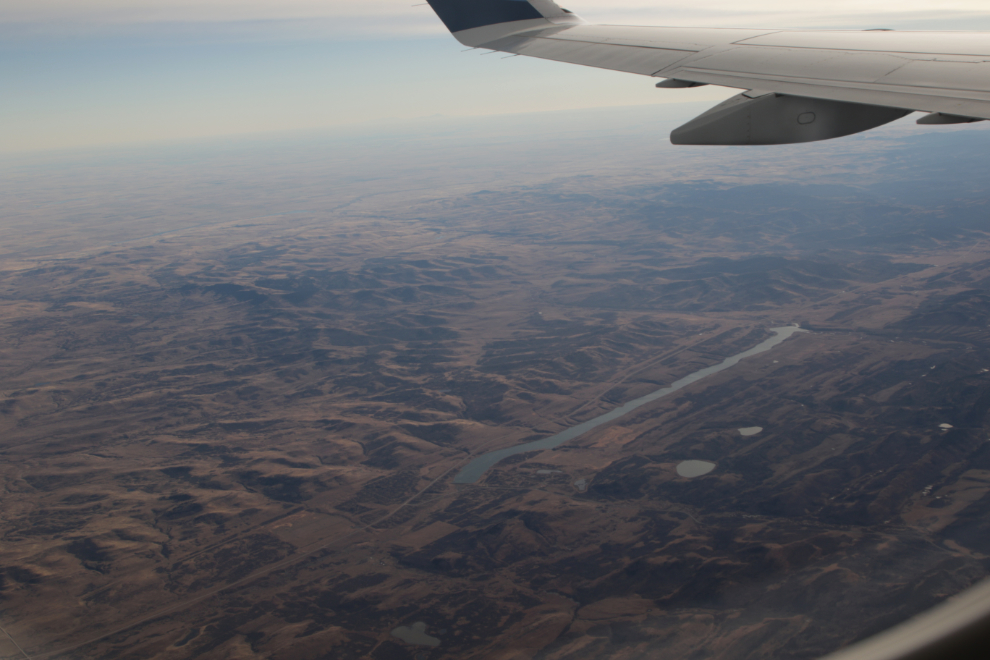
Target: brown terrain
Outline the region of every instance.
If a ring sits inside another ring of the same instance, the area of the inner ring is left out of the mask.
[[[726,160],[666,148],[662,164],[618,139],[602,153],[629,146],[629,167],[603,159],[537,176],[531,160],[498,160],[498,176],[467,168],[456,178],[458,153],[419,171],[387,173],[391,187],[346,161],[302,179],[273,165],[215,170],[213,163],[72,165],[48,174],[17,169],[20,185],[7,198],[0,272],[0,626],[0,658],[231,658],[423,660],[455,659],[814,658],[905,619],[985,577],[990,566],[990,226],[986,182],[955,170],[986,152],[987,131],[907,138],[893,129],[872,141],[807,146],[814,161],[727,152]],[[772,327],[794,323],[811,330],[564,445],[503,460],[476,485],[451,483],[471,457],[559,432],[758,344]],[[717,469],[696,479],[677,477],[676,465],[687,459],[711,460]],[[439,645],[410,644],[391,631],[416,624]],[[936,139],[957,150],[957,161],[927,158]]]

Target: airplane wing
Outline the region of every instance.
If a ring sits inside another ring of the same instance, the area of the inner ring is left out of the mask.
[[[941,124],[990,120],[990,32],[846,31],[765,30],[591,25],[549,0],[427,0],[456,38],[467,46],[662,78],[657,87],[690,87],[708,84],[746,90],[671,133],[674,144],[777,144],[813,141],[843,136],[877,127],[918,110],[927,113],[918,123]]]

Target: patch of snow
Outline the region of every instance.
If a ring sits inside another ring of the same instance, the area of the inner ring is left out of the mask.
[[[411,627],[403,626],[398,627],[392,630],[391,634],[396,637],[409,644],[435,647],[441,644],[439,639],[426,634],[427,625],[423,622],[414,622]]]

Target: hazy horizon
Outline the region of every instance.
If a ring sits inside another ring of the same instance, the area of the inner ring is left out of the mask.
[[[0,141],[0,153],[16,154],[63,149],[257,135],[274,132],[360,126],[369,122],[383,124],[439,114],[452,117],[512,114],[602,107],[714,101],[733,93],[727,89],[656,90],[649,78],[547,61],[464,52],[428,7],[383,0],[365,2],[296,0],[290,3],[152,2],[137,6],[116,0],[14,2],[0,7],[0,82],[6,91],[0,103],[0,116],[6,129]],[[566,4],[589,21],[637,24],[798,28],[990,29],[990,14],[981,3],[964,0],[942,3],[936,12],[925,2],[835,2],[825,10],[799,9],[775,0],[751,3],[743,12],[733,3],[714,1],[689,4],[635,0],[608,3],[580,0]]]

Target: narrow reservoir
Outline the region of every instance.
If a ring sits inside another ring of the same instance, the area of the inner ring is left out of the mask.
[[[798,332],[808,332],[796,326],[788,326],[770,329],[774,336],[748,350],[728,358],[719,364],[704,368],[676,381],[671,385],[624,404],[604,414],[575,426],[560,433],[543,439],[490,452],[474,459],[457,474],[453,481],[459,484],[468,484],[475,483],[493,466],[504,459],[514,455],[531,451],[551,449],[580,436],[597,427],[617,419],[642,406],[662,398],[710,375],[727,369],[739,363],[743,359],[770,350]]]

